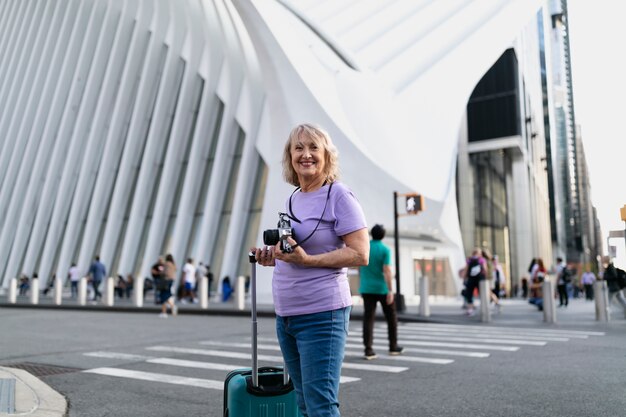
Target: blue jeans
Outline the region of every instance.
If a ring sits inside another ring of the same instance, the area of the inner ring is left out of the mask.
[[[317,313],[285,317],[277,316],[276,325],[278,340],[290,375],[296,391],[299,409],[304,417],[340,417],[338,395],[341,370],[344,354],[346,339],[348,332],[351,306],[339,309]]]

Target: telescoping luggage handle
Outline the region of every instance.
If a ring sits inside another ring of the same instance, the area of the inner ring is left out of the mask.
[[[254,252],[249,252],[249,261],[251,265],[251,273],[250,286],[251,302],[252,334],[252,383],[254,387],[258,387],[258,341],[257,306],[257,302],[256,297],[257,293],[256,282],[256,258]],[[283,382],[285,385],[289,383],[289,377],[286,363],[284,361],[283,366]]]

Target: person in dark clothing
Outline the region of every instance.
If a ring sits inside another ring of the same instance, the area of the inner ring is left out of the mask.
[[[614,298],[623,306],[625,319],[626,317],[626,299],[624,296],[618,277],[618,272],[610,258],[605,258],[605,270],[602,278],[607,282],[607,286],[609,293],[609,303],[610,305]]]
[[[373,349],[374,331],[374,325],[377,303],[381,304],[387,322],[389,349],[389,355],[400,355],[404,349],[397,344],[397,318],[392,285],[392,274],[390,266],[391,260],[391,251],[382,241],[386,231],[382,225],[376,224],[371,230],[369,265],[360,267],[360,291],[364,304],[363,335],[363,342],[365,349],[364,359],[368,360],[375,359],[377,356]]]
[[[557,265],[556,269],[557,275],[557,289],[559,297],[559,307],[567,307],[568,305],[569,299],[567,291],[567,285],[569,281],[567,268],[566,264],[561,257],[557,257]]]
[[[94,257],[94,261],[91,265],[88,272],[91,278],[92,284],[94,291],[94,296],[93,301],[97,301],[98,299],[103,297],[99,290],[99,287],[106,274],[106,269],[103,263],[101,263],[98,255]]]

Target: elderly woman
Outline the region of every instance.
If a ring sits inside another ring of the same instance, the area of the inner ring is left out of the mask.
[[[296,391],[299,409],[305,417],[340,416],[338,396],[340,376],[352,302],[346,268],[367,265],[369,254],[369,240],[365,218],[359,203],[348,187],[338,181],[337,151],[327,133],[317,126],[302,124],[293,129],[284,148],[283,161],[283,173],[287,182],[297,187],[286,202],[285,210],[294,231],[293,236],[287,238],[288,245],[278,244],[260,249],[252,248],[260,265],[275,266],[273,277],[273,294],[277,318],[276,326],[279,343]]]

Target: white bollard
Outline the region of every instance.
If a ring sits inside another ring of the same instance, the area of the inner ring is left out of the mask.
[[[79,280],[78,289],[78,301],[79,305],[83,306],[86,305],[87,297],[87,277],[83,277]]]
[[[202,277],[199,282],[198,285],[199,296],[200,302],[200,308],[203,309],[208,309],[209,300],[208,299],[208,278],[206,277]]]
[[[63,284],[61,278],[57,277],[56,277],[53,284],[54,286],[54,304],[57,305],[61,305],[62,303],[62,298]]]
[[[35,278],[31,280],[30,292],[31,290],[31,303],[35,305],[39,303],[39,278]]]
[[[237,279],[236,290],[236,308],[239,310],[244,310],[245,306],[245,277],[240,275]]]
[[[429,281],[427,276],[422,276],[419,281],[420,302],[419,307],[419,315],[423,317],[430,317],[429,294]]]
[[[481,302],[480,308],[481,314],[481,322],[487,323],[491,322],[490,303],[490,282],[486,279],[481,279],[479,283],[480,303]]]
[[[544,322],[548,323],[553,324],[557,322],[556,317],[556,307],[554,299],[554,286],[552,280],[546,277],[543,283],[542,290],[543,288],[543,304]]]
[[[114,277],[108,277],[106,278],[105,289],[105,305],[108,306],[113,306],[114,304],[115,281]]]
[[[608,296],[608,289],[606,281],[602,280],[603,281],[597,281],[593,284],[594,292],[595,305],[596,321],[600,321],[607,322],[610,320],[610,306]]]
[[[145,278],[141,276],[139,276],[135,279],[134,284],[134,290],[133,288],[135,299],[135,306],[139,308],[143,306],[144,296],[144,286]]]
[[[9,292],[8,301],[11,305],[16,303],[17,293],[17,279],[15,278],[11,278],[9,285]]]

